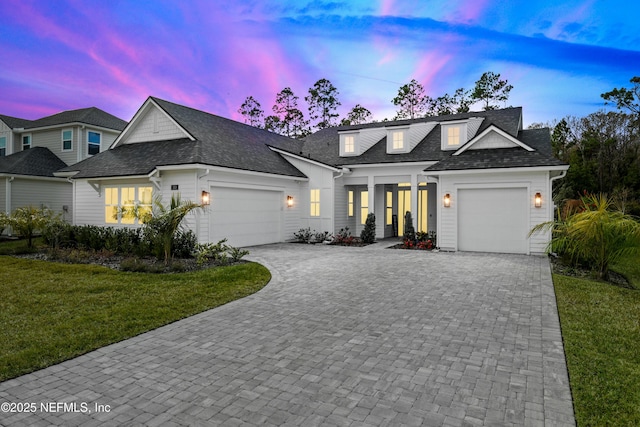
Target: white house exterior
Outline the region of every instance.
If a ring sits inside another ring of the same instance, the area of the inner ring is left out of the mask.
[[[115,216],[119,206],[136,204],[149,205],[153,196],[160,196],[166,201],[178,193],[182,199],[199,202],[205,193],[211,201],[206,209],[188,217],[185,224],[195,232],[200,242],[216,242],[225,237],[236,247],[287,241],[301,228],[334,232],[348,226],[355,236],[361,232],[367,213],[376,213],[376,238],[402,235],[404,212],[411,211],[416,230],[437,233],[438,244],[443,250],[504,252],[529,254],[543,252],[549,235],[527,236],[532,226],[553,218],[552,181],[564,175],[568,167],[551,156],[549,129],[522,130],[521,108],[468,113],[446,116],[330,128],[317,132],[303,140],[294,140],[230,120],[150,96],[111,146],[100,154],[59,171],[56,175],[73,181],[73,223],[137,227],[136,221]]]

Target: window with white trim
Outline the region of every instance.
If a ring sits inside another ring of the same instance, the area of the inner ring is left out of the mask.
[[[360,209],[361,211],[361,224],[365,224],[368,215],[369,205],[368,191],[361,191],[361,195],[360,199],[361,205]]]
[[[62,131],[62,151],[69,151],[73,149],[72,138],[73,140],[73,130],[71,129],[65,129],[63,130]]]
[[[105,223],[110,224],[123,224],[127,225],[143,223],[145,216],[150,215],[152,206],[152,187],[148,186],[115,186],[104,188],[105,202]]]
[[[387,190],[386,195],[386,225],[392,225],[393,209],[393,192]]]
[[[345,136],[344,141],[344,152],[346,153],[350,153],[350,154],[355,152],[355,137],[353,136]]]
[[[1,138],[0,136],[0,157],[6,156],[6,137],[2,136]]]
[[[400,131],[396,131],[392,132],[392,148],[395,150],[400,150],[404,149],[404,132]]]
[[[354,191],[350,190],[348,192],[348,217],[353,217],[354,215]]]
[[[90,155],[94,155],[100,153],[101,139],[101,132],[89,131],[87,133],[87,144],[88,142],[87,153]]]
[[[450,146],[459,146],[460,144],[460,127],[458,126],[452,126],[447,128],[447,145]]]
[[[30,149],[32,144],[32,138],[31,134],[27,134],[29,135],[23,135],[22,138],[22,150]]]
[[[320,190],[318,189],[311,189],[310,192],[310,216],[315,217],[319,217],[320,215]]]

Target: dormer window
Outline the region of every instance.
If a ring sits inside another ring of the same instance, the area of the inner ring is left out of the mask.
[[[460,145],[460,126],[451,126],[447,128],[447,144],[449,147],[458,146]]]
[[[440,124],[441,126],[441,150],[456,150],[468,142],[468,124],[466,120],[465,121],[445,122]]]
[[[403,150],[404,148],[404,132],[400,131],[396,131],[392,132],[392,146],[393,150]]]
[[[344,152],[349,154],[353,154],[355,151],[355,137],[353,136],[345,136],[344,141]]]

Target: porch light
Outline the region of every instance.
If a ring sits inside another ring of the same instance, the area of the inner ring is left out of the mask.
[[[286,204],[287,202],[287,207],[291,208],[292,206],[293,208],[294,201],[293,196],[289,195],[287,195]]]
[[[444,207],[449,208],[450,206],[450,194],[448,193],[447,192],[444,196]]]
[[[540,191],[535,194],[534,200],[534,204],[536,208],[540,208],[542,204],[542,199]]]
[[[210,193],[206,191],[203,190],[201,194],[201,204],[204,205],[210,205]]]

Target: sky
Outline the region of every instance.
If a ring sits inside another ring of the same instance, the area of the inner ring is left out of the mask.
[[[150,95],[242,122],[238,109],[248,95],[257,99],[269,115],[277,93],[289,86],[300,99],[300,108],[306,113],[305,96],[317,80],[326,78],[338,89],[341,118],[357,103],[372,111],[374,120],[393,119],[396,109],[392,102],[400,87],[415,78],[433,99],[462,87],[471,90],[484,71],[493,71],[514,86],[506,106],[523,106],[524,124],[549,123],[569,115],[580,117],[606,108],[600,94],[616,87],[630,87],[629,79],[640,74],[640,2],[624,0],[511,0],[358,0],[345,2],[316,0],[179,0],[1,0],[0,5],[0,114],[31,120],[66,110],[95,106],[128,121]]]

